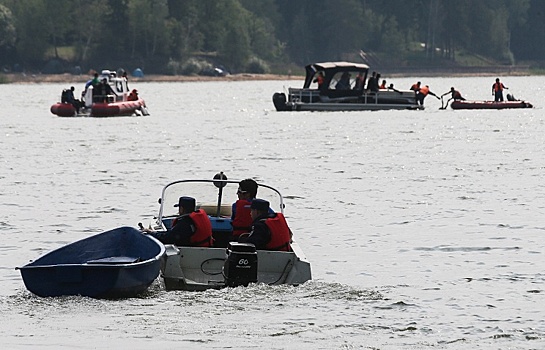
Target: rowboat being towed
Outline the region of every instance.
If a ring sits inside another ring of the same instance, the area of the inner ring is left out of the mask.
[[[96,298],[109,298],[132,297],[144,292],[159,275],[161,260],[165,252],[164,246],[154,238],[142,234],[138,229],[130,227],[120,227],[115,229],[91,236],[64,246],[50,252],[36,260],[16,269],[20,270],[25,285],[30,292],[42,297],[52,297],[70,295],[78,295]]]

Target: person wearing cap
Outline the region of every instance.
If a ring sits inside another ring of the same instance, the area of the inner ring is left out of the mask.
[[[254,199],[251,204],[252,229],[250,233],[239,236],[239,242],[255,244],[256,249],[264,250],[285,251],[290,251],[291,233],[284,216],[282,213],[269,213],[270,206],[268,201],[261,199]]]
[[[166,231],[153,231],[149,229],[143,229],[144,233],[148,234],[156,238],[164,244],[174,244],[180,246],[212,247],[213,242],[211,221],[205,211],[201,209],[195,210],[196,206],[195,198],[184,196],[179,198],[178,204],[173,205],[179,208],[179,216],[173,222],[171,228]]]
[[[238,199],[232,206],[232,217],[231,215],[233,231],[232,235],[235,242],[241,234],[251,232],[252,221],[250,206],[253,199],[257,197],[258,184],[252,179],[246,179],[239,182],[239,186],[237,192]]]

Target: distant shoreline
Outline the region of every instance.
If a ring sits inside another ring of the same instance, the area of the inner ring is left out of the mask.
[[[464,69],[459,68],[455,70],[445,69],[419,69],[398,71],[386,69],[383,70],[383,76],[394,77],[460,77],[491,76],[527,76],[532,75],[526,67],[508,67],[488,69],[483,67],[468,67]],[[141,78],[129,77],[129,81],[138,82],[199,82],[222,81],[254,81],[277,80],[304,80],[304,75],[251,74],[247,73],[227,75],[223,77],[175,75],[146,75]],[[44,83],[84,83],[92,77],[85,75],[75,75],[67,73],[63,74],[38,74],[8,73],[2,75],[5,79],[7,83],[19,84]]]

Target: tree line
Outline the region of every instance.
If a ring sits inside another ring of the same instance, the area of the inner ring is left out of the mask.
[[[202,0],[0,0],[0,65],[5,71],[17,69],[30,71],[65,70],[77,66],[84,70],[94,68],[140,67],[148,73],[185,74],[197,73],[218,65],[232,72],[281,72],[291,66],[299,66],[318,61],[357,59],[360,52],[383,64],[410,66],[461,64],[463,55],[471,55],[496,64],[515,64],[522,61],[545,62],[545,0],[497,0],[493,1],[467,0],[450,1],[440,0]]]

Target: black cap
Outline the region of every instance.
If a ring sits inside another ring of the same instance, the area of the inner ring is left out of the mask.
[[[261,199],[253,199],[251,205],[251,209],[254,209],[262,211],[268,211],[269,209],[269,202],[265,200]]]
[[[193,197],[183,196],[179,198],[179,200],[178,204],[175,204],[174,207],[182,207],[188,211],[193,211],[195,210],[196,202],[194,198]]]

